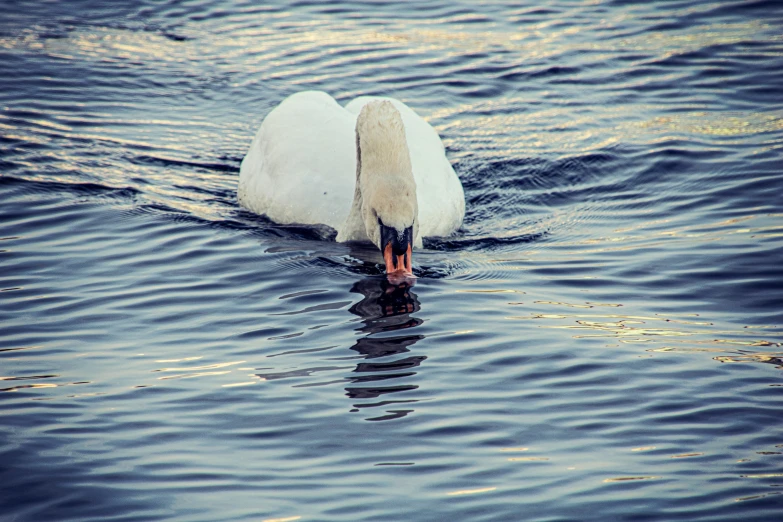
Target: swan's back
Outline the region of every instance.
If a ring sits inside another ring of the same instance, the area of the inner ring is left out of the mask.
[[[356,117],[348,112],[326,93],[314,91],[306,91],[288,97],[266,116],[240,168],[238,199],[243,206],[278,223],[325,224],[338,229],[344,224],[353,200],[356,170],[354,126]]]

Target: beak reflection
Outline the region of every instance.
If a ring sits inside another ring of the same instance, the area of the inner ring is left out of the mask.
[[[351,385],[345,388],[346,395],[354,401],[352,412],[384,410],[384,412],[365,419],[369,421],[390,420],[406,416],[414,411],[412,406],[420,400],[409,394],[419,387],[411,380],[419,371],[427,356],[421,353],[415,353],[413,346],[425,336],[416,334],[411,330],[422,324],[422,320],[412,315],[420,310],[419,300],[409,284],[394,285],[384,278],[373,277],[357,281],[351,291],[362,294],[364,298],[349,309],[350,313],[360,317],[363,325],[357,330],[363,334],[350,349],[363,356],[363,361],[357,364],[350,377]]]

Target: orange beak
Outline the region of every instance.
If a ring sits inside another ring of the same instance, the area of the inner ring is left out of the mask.
[[[395,278],[396,279],[400,278],[413,277],[412,268],[412,248],[411,244],[408,244],[407,251],[402,255],[394,256],[391,243],[387,243],[383,251],[383,255],[385,263],[387,275]]]

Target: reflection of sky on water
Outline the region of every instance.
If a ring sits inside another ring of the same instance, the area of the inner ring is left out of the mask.
[[[602,520],[665,513],[673,519],[759,519],[774,513],[783,442],[777,439],[782,360],[780,270],[781,39],[776,2],[589,2],[527,6],[428,1],[400,7],[377,2],[370,10],[324,2],[251,5],[203,0],[189,3],[127,3],[76,10],[71,3],[46,3],[47,15],[0,5],[0,136],[1,293],[0,394],[4,402],[0,458],[14,474],[5,485],[41,519],[84,520],[87,505],[99,519],[125,513],[155,520],[170,517],[187,503],[194,517],[244,520],[463,519],[567,518],[586,513]],[[417,109],[440,131],[468,196],[468,217],[458,237],[431,241],[414,257],[417,286],[397,289],[380,278],[378,253],[334,243],[334,231],[275,226],[236,207],[237,167],[264,114],[289,93],[310,88],[327,90],[344,103],[358,94],[394,95]]]

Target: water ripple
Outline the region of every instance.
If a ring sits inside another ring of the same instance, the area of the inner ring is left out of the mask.
[[[123,4],[79,0],[0,5],[0,386],[4,515],[19,520],[161,519],[310,520],[491,520],[554,519],[619,520],[665,512],[666,520],[772,520],[780,513],[781,440],[777,432],[783,360],[781,157],[783,148],[781,8],[771,0],[658,3],[473,3],[426,0],[405,7],[363,1],[228,3],[217,0]],[[286,95],[308,88],[327,90],[343,104],[359,95],[391,95],[411,105],[439,131],[466,192],[465,224],[453,237],[428,239],[414,257],[416,284],[394,286],[383,277],[380,255],[370,246],[337,244],[329,227],[281,226],[241,209],[234,198],[240,161],[264,115]]]

